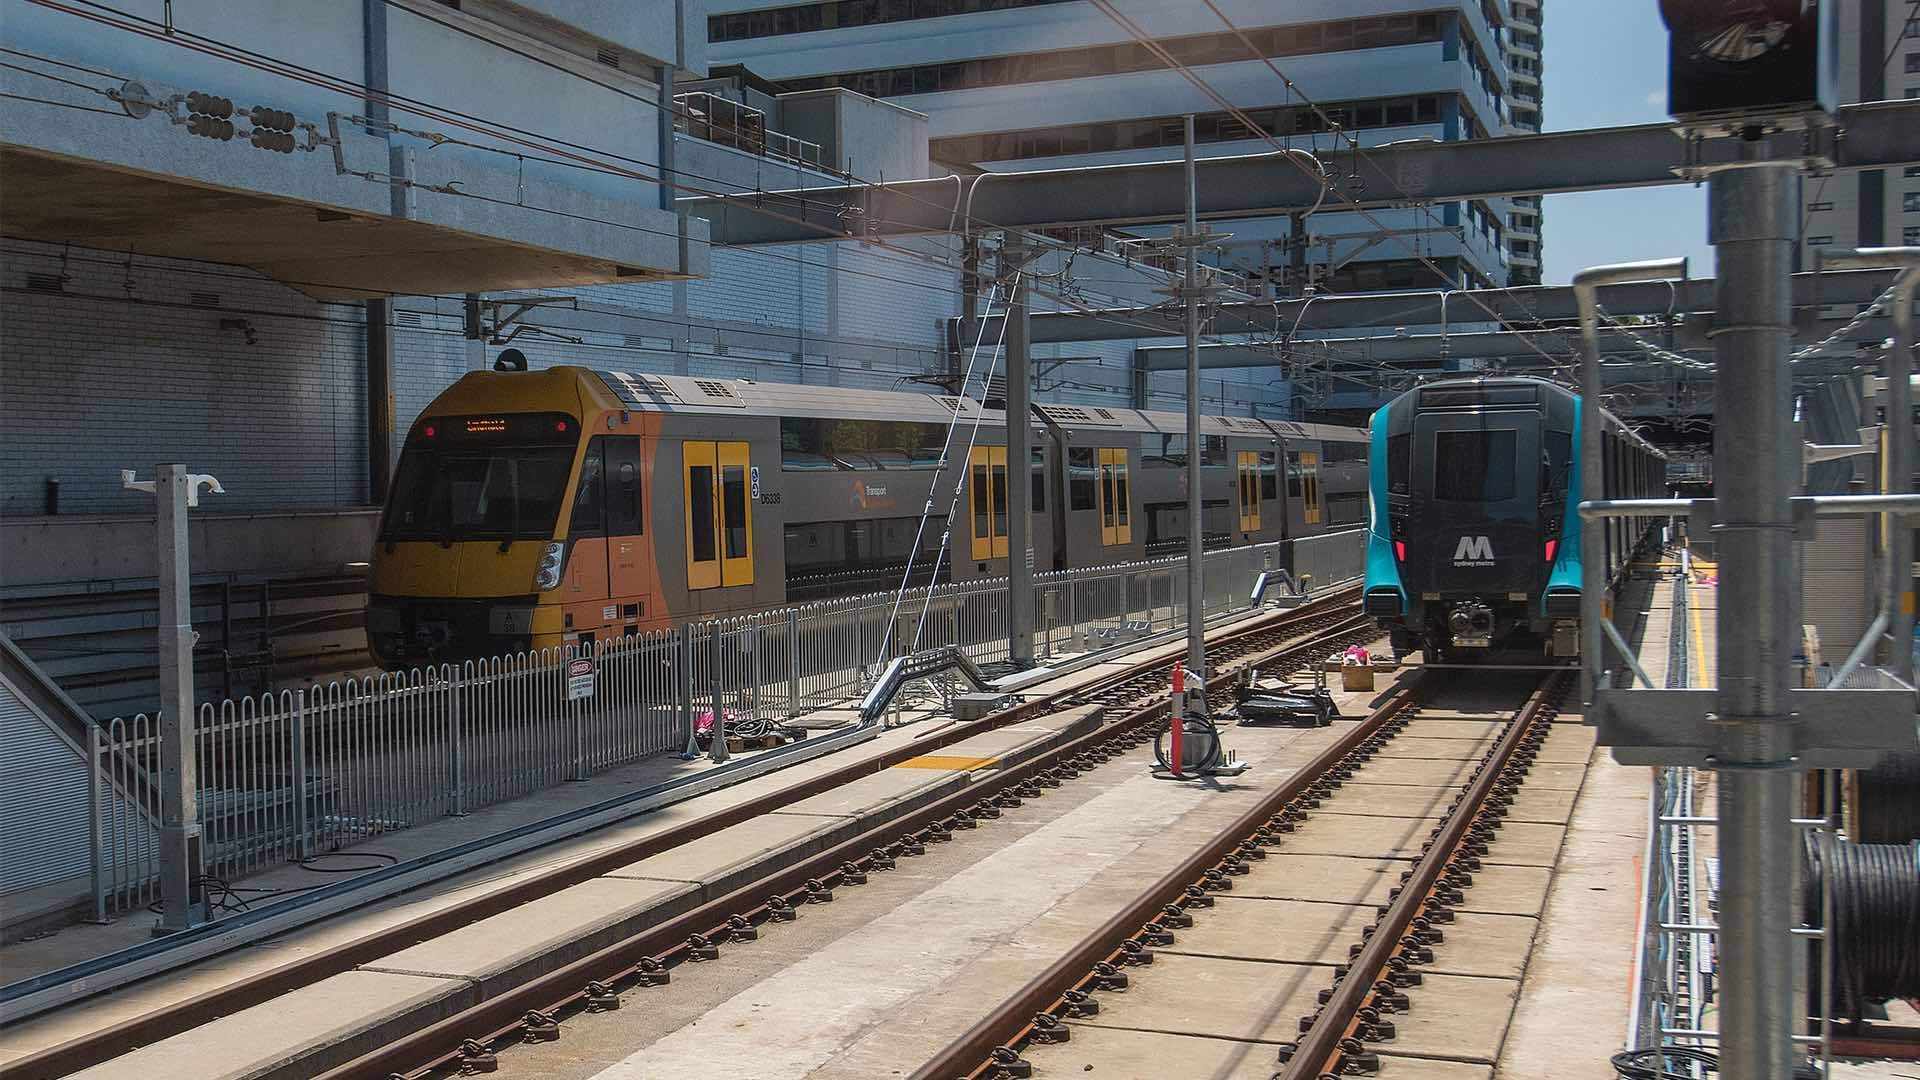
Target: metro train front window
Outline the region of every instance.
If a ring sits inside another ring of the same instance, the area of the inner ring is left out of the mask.
[[[1572,447],[1571,432],[1549,430],[1544,433],[1545,452],[1543,459],[1543,472],[1542,499],[1557,500],[1564,497],[1568,487],[1571,473]]]
[[[1517,431],[1510,429],[1470,431],[1441,431],[1435,433],[1433,497],[1441,500],[1483,502],[1497,502],[1513,498],[1517,487]]]
[[[383,540],[539,539],[552,536],[560,508],[566,497],[574,450],[566,445],[406,451],[396,475],[382,533]]]

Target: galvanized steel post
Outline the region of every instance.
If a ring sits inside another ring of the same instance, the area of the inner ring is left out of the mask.
[[[101,779],[102,763],[102,739],[98,723],[90,722],[88,727],[89,867],[94,909],[93,921],[97,924],[106,924],[106,882],[102,859],[102,832],[101,821],[103,784]]]
[[[1196,708],[1204,712],[1206,667],[1204,635],[1205,609],[1203,586],[1203,493],[1201,467],[1204,443],[1200,420],[1199,336],[1201,323],[1199,278],[1197,271],[1199,233],[1194,152],[1194,115],[1184,116],[1186,206],[1183,238],[1185,242],[1182,296],[1185,306],[1187,365],[1186,374],[1187,486],[1188,524],[1186,577],[1188,590],[1187,649],[1186,669],[1192,673],[1192,695]]]
[[[786,622],[788,649],[787,696],[786,714],[789,719],[799,716],[801,712],[799,687],[800,661],[798,614],[798,607],[789,607],[786,612]]]
[[[1027,276],[1023,271],[1028,249],[1011,233],[1002,245],[1001,273],[1013,272],[1005,331],[1007,455],[1005,497],[1007,505],[1008,571],[1007,607],[1009,659],[1017,669],[1034,667],[1034,619],[1031,484],[1032,419]]]
[[[157,464],[154,488],[158,530],[158,658],[160,693],[161,822],[158,839],[161,868],[161,912],[158,932],[178,932],[204,920],[197,904],[201,843],[195,727],[193,650],[196,637],[191,621],[188,503],[193,482],[182,464]]]
[[[1796,206],[1798,167],[1791,163],[1752,161],[1711,173],[1709,181],[1709,240],[1715,246],[1717,267],[1715,351],[1719,413],[1735,421],[1715,425],[1716,546],[1719,556],[1717,675],[1722,754],[1717,762],[1721,890],[1721,1071],[1730,1077],[1786,1077],[1792,1072],[1796,949],[1792,936],[1796,834],[1790,826],[1797,787],[1787,693],[1798,630],[1799,598],[1795,589],[1792,496],[1800,470],[1800,447],[1792,428],[1789,348],[1793,332],[1790,281],[1797,229]],[[1744,148],[1756,159],[1766,144],[1750,140]]]

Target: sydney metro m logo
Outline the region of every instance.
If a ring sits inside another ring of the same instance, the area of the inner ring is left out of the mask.
[[[1452,560],[1455,566],[1490,566],[1494,564],[1494,556],[1490,538],[1483,536],[1462,536],[1459,540]]]

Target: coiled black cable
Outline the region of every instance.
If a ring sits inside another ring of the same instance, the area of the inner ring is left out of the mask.
[[[1182,722],[1181,773],[1188,775],[1204,775],[1222,762],[1222,742],[1218,729],[1209,718],[1196,713],[1186,716]],[[1154,744],[1155,757],[1162,770],[1172,772],[1169,762],[1171,734],[1169,725],[1160,729]]]
[[[1820,923],[1822,881],[1830,881],[1832,906],[1831,923],[1826,929],[1833,959],[1833,1000],[1827,1006],[1828,1015],[1858,1021],[1867,1003],[1920,996],[1920,843],[1890,844],[1855,844],[1822,832],[1809,832],[1805,843],[1808,865],[1803,901],[1808,923]]]
[[[1613,1055],[1610,1062],[1620,1080],[1694,1080],[1694,1073],[1687,1067],[1694,1062],[1704,1065],[1707,1072],[1717,1072],[1718,1058],[1712,1051],[1680,1046],[1661,1046],[1621,1052]]]
[[[1856,772],[1857,792],[1851,831],[1858,842],[1870,844],[1898,844],[1920,838],[1920,752],[1887,753],[1873,768]]]

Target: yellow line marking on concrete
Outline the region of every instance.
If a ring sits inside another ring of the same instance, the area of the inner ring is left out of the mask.
[[[1689,684],[1694,687],[1705,687],[1711,685],[1705,676],[1705,649],[1700,627],[1701,621],[1698,617],[1698,608],[1694,601],[1697,593],[1692,582],[1688,581],[1683,586],[1689,590],[1688,623],[1692,657],[1689,667]]]
[[[973,771],[996,764],[999,759],[994,757],[974,757],[931,755],[923,755],[895,764],[894,768],[940,769],[962,771]]]

